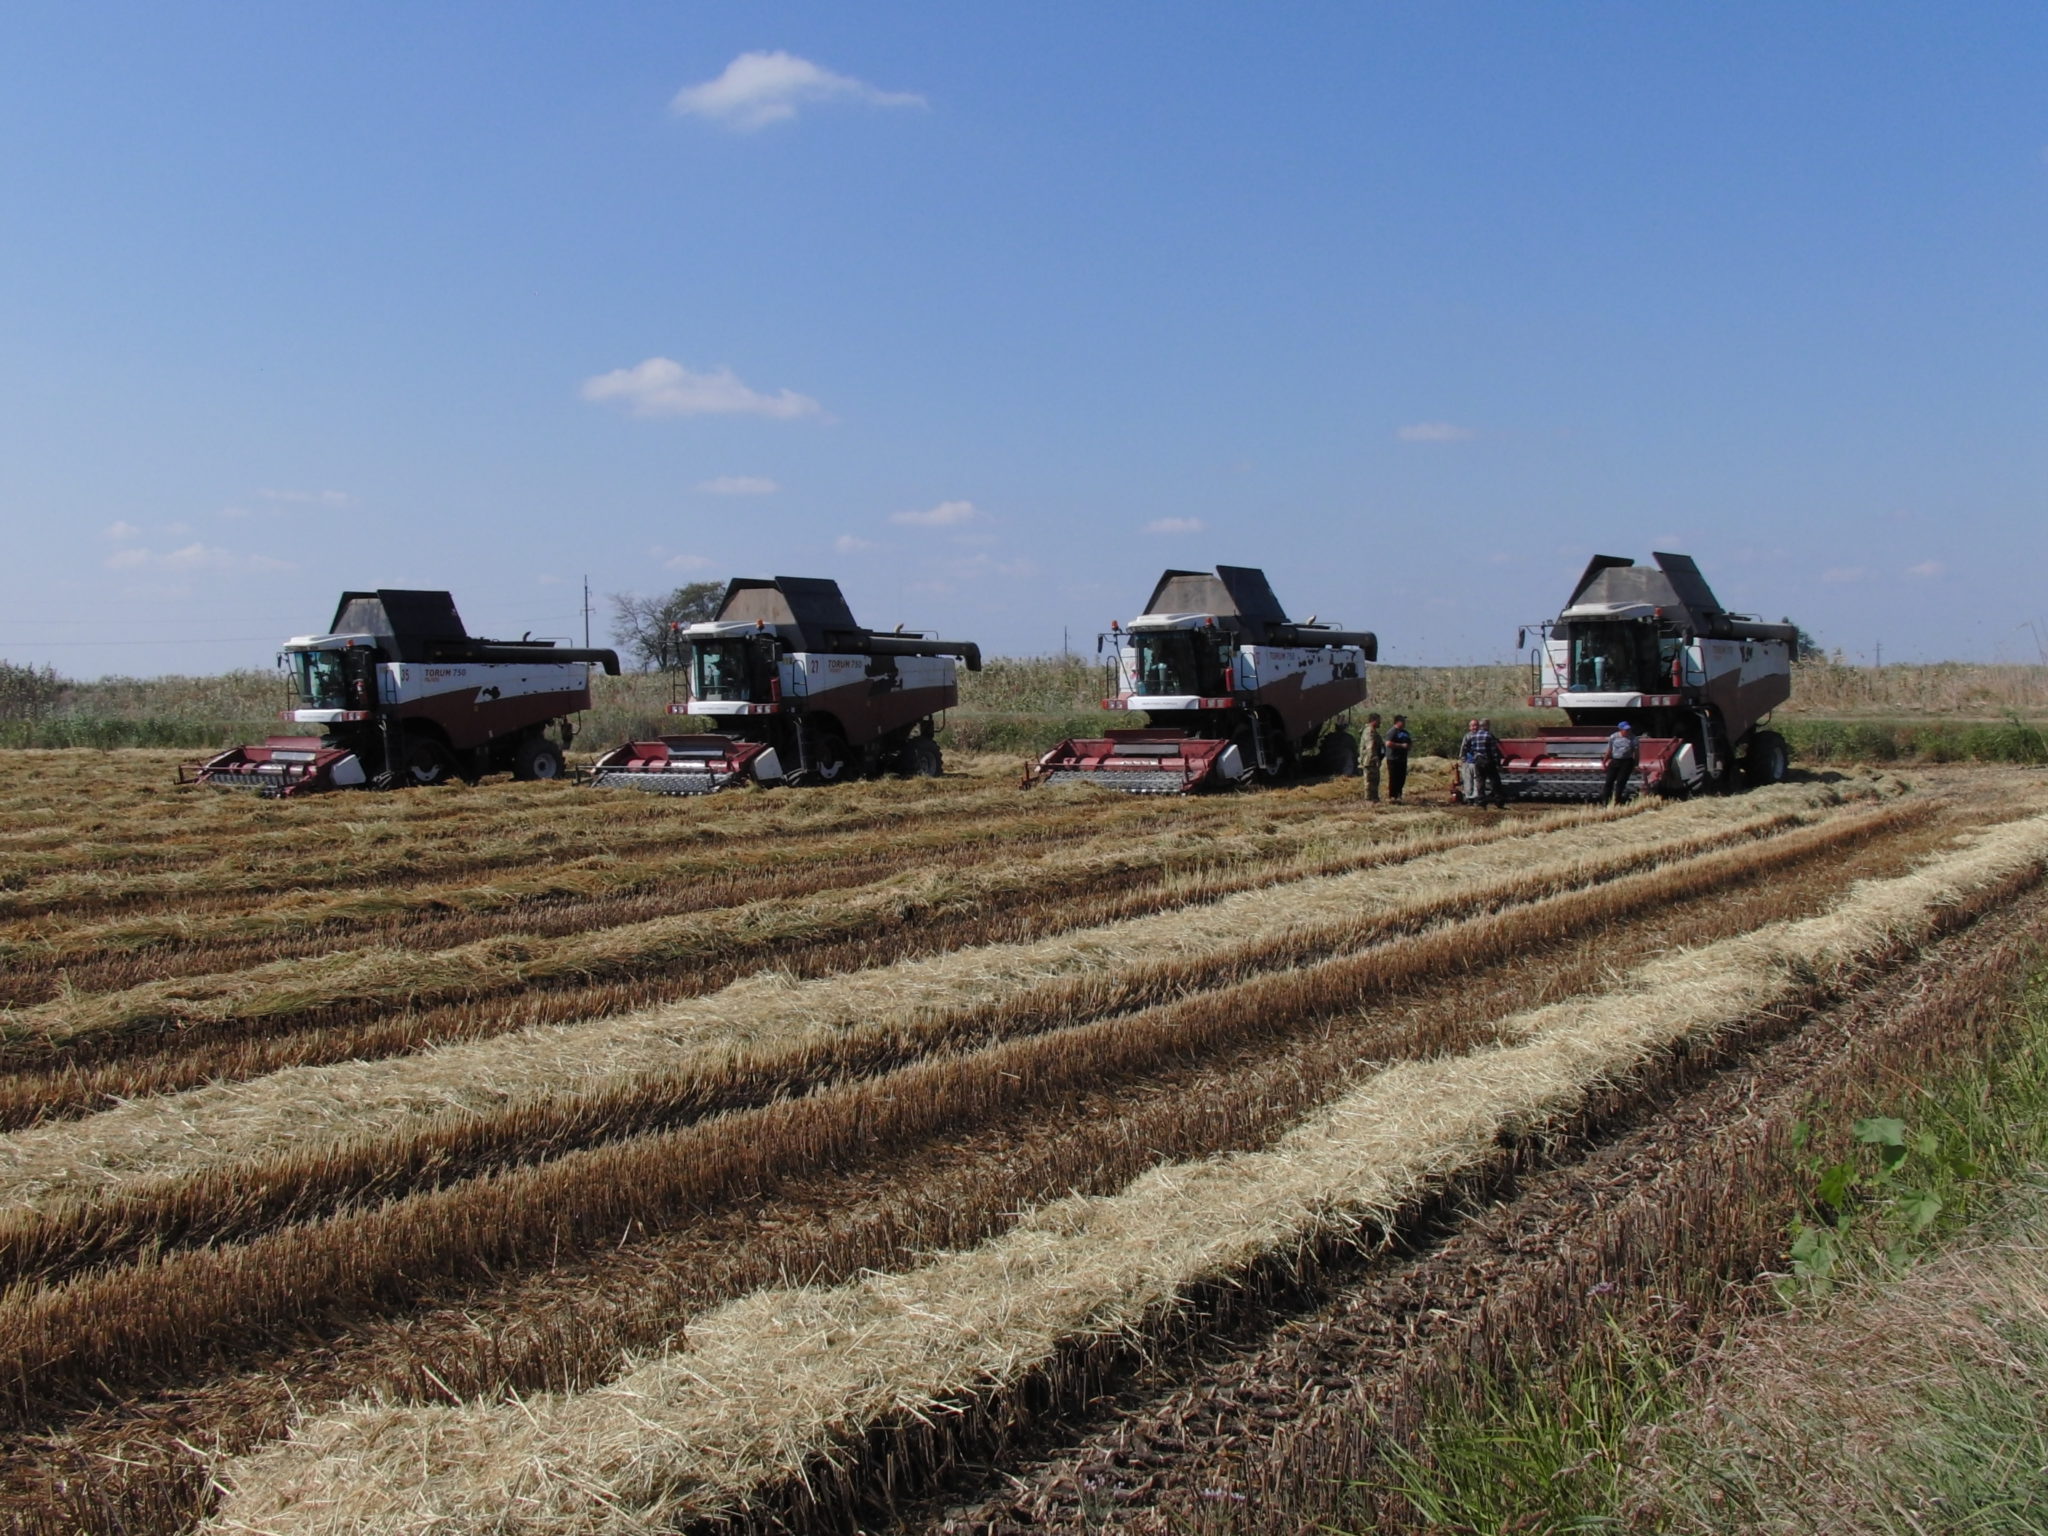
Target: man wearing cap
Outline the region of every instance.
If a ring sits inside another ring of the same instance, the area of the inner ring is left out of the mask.
[[[1362,744],[1362,765],[1367,801],[1379,802],[1382,764],[1387,754],[1386,743],[1380,728],[1381,716],[1375,712],[1367,716]]]
[[[1603,762],[1606,775],[1602,798],[1603,804],[1620,805],[1627,799],[1628,784],[1637,764],[1638,750],[1629,721],[1622,721],[1607,741]]]

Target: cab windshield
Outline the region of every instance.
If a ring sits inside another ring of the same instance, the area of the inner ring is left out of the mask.
[[[1655,626],[1637,622],[1574,624],[1570,634],[1569,689],[1592,692],[1638,692],[1657,689],[1663,679],[1658,668],[1660,650]]]
[[[287,653],[301,707],[309,709],[347,709],[346,682],[342,651],[326,650]]]
[[[1133,692],[1147,696],[1215,696],[1223,693],[1223,671],[1230,641],[1188,630],[1136,632],[1132,637],[1135,668]]]
[[[693,697],[711,700],[749,701],[751,697],[748,662],[749,642],[744,640],[693,642],[690,669],[690,690]]]

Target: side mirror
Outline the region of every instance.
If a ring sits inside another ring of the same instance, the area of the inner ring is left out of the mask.
[[[1102,654],[1104,648],[1105,636],[1098,633],[1095,650],[1098,656]]]
[[[1518,628],[1516,648],[1518,652],[1526,648],[1526,627]]]

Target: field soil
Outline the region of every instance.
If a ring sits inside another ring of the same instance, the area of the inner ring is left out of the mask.
[[[850,1530],[1279,1529],[1291,1518],[1382,1520],[1340,1496],[1370,1471],[1370,1424],[1400,1430],[1418,1394],[1472,1356],[1570,1330],[1584,1298],[1657,1283],[1691,1319],[1774,1255],[1733,1190],[1771,1178],[1792,1104],[1911,1054],[2003,995],[2040,952],[2048,781],[2019,768],[1827,772],[1725,800],[1488,812],[1449,805],[1442,764],[1419,768],[1408,805],[1366,804],[1355,780],[1183,800],[1020,789],[1009,757],[960,758],[943,779],[671,800],[557,782],[271,801],[171,785],[168,753],[0,753],[0,1516],[17,1532]],[[1446,1140],[1406,1110],[1496,1103]]]

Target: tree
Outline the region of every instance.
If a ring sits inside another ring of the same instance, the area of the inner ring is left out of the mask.
[[[609,599],[613,609],[612,638],[633,664],[646,671],[679,665],[682,657],[670,636],[673,626],[704,621],[714,618],[724,592],[724,583],[713,581],[691,582],[665,595],[612,594]]]

